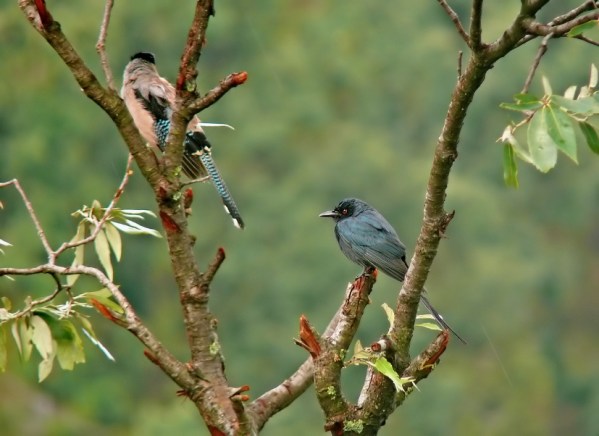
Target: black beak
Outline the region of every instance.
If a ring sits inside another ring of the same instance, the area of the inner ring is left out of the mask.
[[[331,211],[326,211],[320,214],[319,213],[319,217],[329,217],[336,218],[340,217],[340,215],[337,211],[333,210],[329,210]]]

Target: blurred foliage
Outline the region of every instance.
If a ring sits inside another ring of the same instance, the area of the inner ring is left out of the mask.
[[[341,301],[346,282],[360,272],[338,252],[330,223],[316,216],[350,194],[368,200],[392,222],[408,247],[413,247],[418,232],[430,162],[456,76],[457,52],[465,47],[437,2],[351,2],[341,1],[237,2],[219,1],[200,63],[199,88],[207,90],[230,72],[247,70],[249,80],[201,115],[205,121],[231,123],[237,130],[209,129],[215,157],[248,225],[242,233],[232,227],[213,188],[197,186],[191,223],[198,238],[197,257],[206,266],[219,246],[226,247],[227,259],[213,283],[210,306],[217,316],[231,384],[250,384],[254,397],[281,381],[307,357],[293,342],[302,312],[322,331]],[[588,148],[580,147],[577,165],[565,158],[548,176],[525,164],[519,169],[520,190],[503,186],[503,146],[495,142],[512,115],[498,108],[520,90],[540,41],[531,42],[497,63],[477,95],[466,120],[457,161],[448,186],[447,208],[457,210],[428,279],[431,299],[470,344],[453,343],[434,373],[389,420],[380,434],[449,435],[474,434],[599,434],[599,389],[597,331],[599,327],[599,192],[598,163]],[[25,20],[14,2],[0,3],[0,139],[3,149],[0,180],[19,178],[54,245],[71,238],[78,224],[69,213],[94,200],[107,205],[123,174],[127,150],[107,116],[84,97],[60,60]],[[149,435],[178,430],[182,434],[207,433],[194,407],[175,396],[176,386],[142,356],[142,347],[132,336],[95,315],[95,332],[117,360],[107,361],[100,350],[85,342],[87,363],[70,372],[56,371],[38,386],[35,364],[22,365],[11,351],[9,371],[0,377],[0,426],[4,434],[37,435],[82,434]],[[183,360],[188,356],[178,300],[163,239],[123,237],[123,260],[114,266],[115,277],[146,323]],[[153,50],[163,75],[174,78],[194,3],[173,7],[171,2],[116,2],[107,42],[108,56],[118,77],[132,52]],[[0,254],[0,265],[29,266],[44,261],[44,251],[15,191],[0,190],[0,237],[14,245]],[[588,80],[589,63],[597,49],[578,40],[551,40],[537,75],[546,75],[557,93]],[[98,76],[103,77],[94,48],[104,2],[52,2],[48,6],[75,46]],[[301,399],[268,422],[263,434],[314,434],[322,430],[322,416],[311,389]],[[398,284],[381,276],[357,337],[367,345],[388,328],[380,304],[393,304]],[[18,305],[28,294],[38,298],[54,286],[50,276],[0,281],[0,291]],[[485,2],[484,39],[496,39],[518,10],[519,2]],[[138,173],[134,173],[120,204],[123,208],[154,209],[152,193]],[[355,400],[365,370],[354,366],[343,375],[348,397]],[[562,13],[578,2],[553,2],[539,19]],[[414,353],[430,339],[433,333],[418,328]],[[463,17],[470,2],[452,2]],[[530,93],[542,96],[540,79],[534,81]]]

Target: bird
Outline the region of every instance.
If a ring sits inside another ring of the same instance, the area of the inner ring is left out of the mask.
[[[142,136],[150,146],[155,147],[164,153],[170,128],[176,92],[172,84],[158,74],[155,56],[148,52],[139,52],[132,55],[124,70],[121,96],[133,119],[134,123]],[[184,174],[191,179],[196,179],[208,175],[221,198],[225,209],[232,219],[235,226],[241,230],[245,227],[237,206],[211,156],[211,146],[202,128],[198,117],[194,116],[188,125],[184,141],[184,150],[182,160],[182,169]]]
[[[336,222],[334,230],[337,241],[342,252],[351,261],[366,268],[371,267],[377,268],[387,275],[402,283],[408,268],[405,246],[399,238],[395,230],[382,214],[365,202],[356,198],[345,198],[333,209],[319,214],[320,217],[332,218]],[[452,332],[461,342],[466,343],[445,321],[438,311],[431,304],[425,295],[421,293],[421,300],[437,321],[444,328]]]

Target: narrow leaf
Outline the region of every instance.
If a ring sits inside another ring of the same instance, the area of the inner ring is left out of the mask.
[[[599,81],[599,73],[597,68],[595,64],[591,64],[591,71],[590,75],[589,86],[590,90],[595,90]],[[599,23],[599,20],[597,20],[596,23]]]
[[[12,306],[12,302],[11,301],[8,297],[4,296],[2,296],[1,298],[0,296],[0,300],[5,309],[10,310],[11,310]]]
[[[564,93],[564,98],[572,100],[574,100],[576,94],[577,86],[573,85],[569,87],[568,87]]]
[[[557,146],[552,139],[547,130],[547,109],[543,108],[534,115],[528,127],[527,134],[529,149],[533,163],[541,172],[546,172],[555,166],[557,159]]]
[[[35,315],[31,317],[31,322],[32,334],[31,339],[33,344],[44,361],[55,353],[52,335],[50,328],[44,319],[41,316]]]
[[[386,314],[391,328],[392,326],[393,328],[395,315],[393,310],[386,304],[388,303],[384,303],[383,302],[382,307]]]
[[[571,117],[555,105],[551,104],[547,109],[547,128],[550,136],[560,150],[576,163],[577,163],[577,155],[576,138],[573,123]]]
[[[42,360],[39,365],[38,368],[38,380],[40,383],[44,381],[50,374],[53,368],[54,356],[51,356],[50,358]]]
[[[442,331],[442,329],[438,324],[434,323],[416,323],[415,326],[422,327],[430,330],[437,331]]]
[[[549,81],[547,77],[546,76],[542,76],[542,82],[545,95],[551,95],[553,94],[551,86]]]
[[[524,112],[537,110],[542,106],[542,102],[538,101],[533,102],[511,103],[500,103],[500,108],[516,111]]]
[[[538,102],[539,98],[531,94],[524,93],[514,94],[514,98],[517,102],[524,103]]]
[[[566,34],[567,37],[575,37],[580,35],[587,31],[591,30],[599,25],[599,20],[592,20],[576,26],[569,30]]]
[[[0,325],[0,373],[5,371],[6,370],[7,362],[7,343],[6,334],[4,329],[2,325]]]
[[[89,338],[91,342],[95,345],[103,352],[106,357],[112,361],[115,361],[115,358],[113,356],[105,346],[93,335],[88,330],[84,328],[82,330],[87,337]]]
[[[515,158],[514,150],[511,144],[504,144],[503,162],[504,176],[504,181],[506,185],[511,187],[518,188],[518,173],[517,166]]]
[[[95,250],[101,263],[104,268],[109,279],[113,279],[113,270],[111,261],[110,256],[110,250],[108,242],[105,233],[101,230],[97,235],[94,242]]]
[[[596,131],[593,126],[588,123],[584,122],[579,122],[579,126],[586,140],[588,146],[594,153],[599,154],[599,137]]]
[[[104,228],[104,230],[108,241],[117,261],[120,261],[121,257],[122,248],[121,237],[119,232],[110,222],[106,222]]]
[[[564,109],[568,111],[576,114],[587,115],[593,115],[599,113],[599,102],[591,96],[583,97],[579,96],[579,98],[575,100],[570,99],[557,95],[553,95],[555,96],[551,96],[551,106],[559,106]]]
[[[27,318],[20,318],[15,321],[11,327],[11,331],[14,339],[23,361],[28,361],[31,355],[33,345],[31,341],[32,331],[27,323]]]
[[[393,383],[397,392],[404,392],[403,384],[410,382],[413,379],[405,378],[402,379],[394,369],[388,360],[384,357],[380,357],[371,365],[382,374],[391,380]]]
[[[127,220],[127,224],[120,223],[112,221],[112,223],[116,228],[125,233],[135,235],[141,235],[145,234],[153,236],[160,238],[162,237],[159,232],[153,229],[146,228],[135,223],[131,221]]]

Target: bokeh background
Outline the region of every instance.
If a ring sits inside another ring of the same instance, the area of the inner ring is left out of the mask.
[[[207,90],[230,72],[246,70],[250,80],[201,114],[205,121],[229,123],[237,130],[209,129],[215,156],[248,225],[242,233],[233,228],[210,185],[197,186],[191,225],[198,238],[196,250],[199,263],[206,266],[219,246],[225,247],[228,256],[212,287],[211,307],[217,318],[231,384],[251,384],[253,398],[277,384],[305,360],[306,352],[293,344],[302,312],[322,331],[340,303],[346,283],[361,271],[338,252],[331,223],[317,217],[345,196],[359,196],[379,209],[395,227],[411,252],[417,237],[431,158],[456,77],[457,52],[465,47],[437,2],[251,1],[221,0],[208,30],[208,43],[200,61],[199,89]],[[599,160],[586,148],[579,149],[579,166],[560,156],[557,168],[546,175],[521,165],[519,191],[504,187],[502,176],[502,147],[494,141],[514,114],[497,108],[520,90],[539,42],[532,42],[499,61],[478,93],[466,121],[448,191],[447,208],[457,210],[427,283],[431,300],[470,344],[452,343],[436,371],[389,420],[380,434],[445,435],[524,435],[599,434]],[[11,1],[0,3],[0,180],[18,178],[28,193],[53,245],[72,237],[77,223],[70,213],[95,199],[107,204],[122,176],[127,150],[106,114],[85,98],[63,64]],[[145,358],[136,339],[90,311],[99,336],[117,359],[113,364],[87,341],[87,363],[68,373],[57,370],[43,384],[37,384],[37,361],[21,364],[12,345],[8,371],[0,376],[0,433],[8,435],[127,435],[208,434],[192,404],[175,395],[176,387]],[[163,239],[126,236],[123,259],[115,268],[116,278],[148,326],[183,360],[188,356],[178,300]],[[116,2],[106,47],[119,85],[122,70],[132,53],[142,50],[155,52],[161,73],[173,81],[194,7],[193,2]],[[44,253],[21,202],[12,188],[0,191],[0,236],[15,245],[0,256],[0,266],[31,266],[44,261]],[[530,91],[541,94],[540,74],[547,75],[556,91],[587,82],[590,63],[597,60],[597,48],[574,40],[552,40]],[[103,8],[102,1],[72,3],[58,0],[47,3],[71,41],[103,81],[95,46]],[[323,419],[312,389],[267,424],[264,435],[321,434]],[[399,285],[381,276],[357,337],[369,344],[388,328],[381,303],[393,304]],[[485,2],[483,38],[495,40],[516,14],[519,1]],[[1,279],[0,292],[19,304],[27,295],[40,296],[52,287],[50,277]],[[152,193],[136,171],[119,206],[154,209]],[[365,371],[350,367],[344,376],[347,397],[355,399]],[[554,3],[540,19],[563,12],[578,3],[564,0]],[[413,348],[414,354],[432,338],[432,332],[418,329]],[[469,1],[453,1],[458,14],[466,18]],[[82,282],[79,290],[94,290],[95,284]],[[158,227],[158,220],[149,219],[146,224]]]

